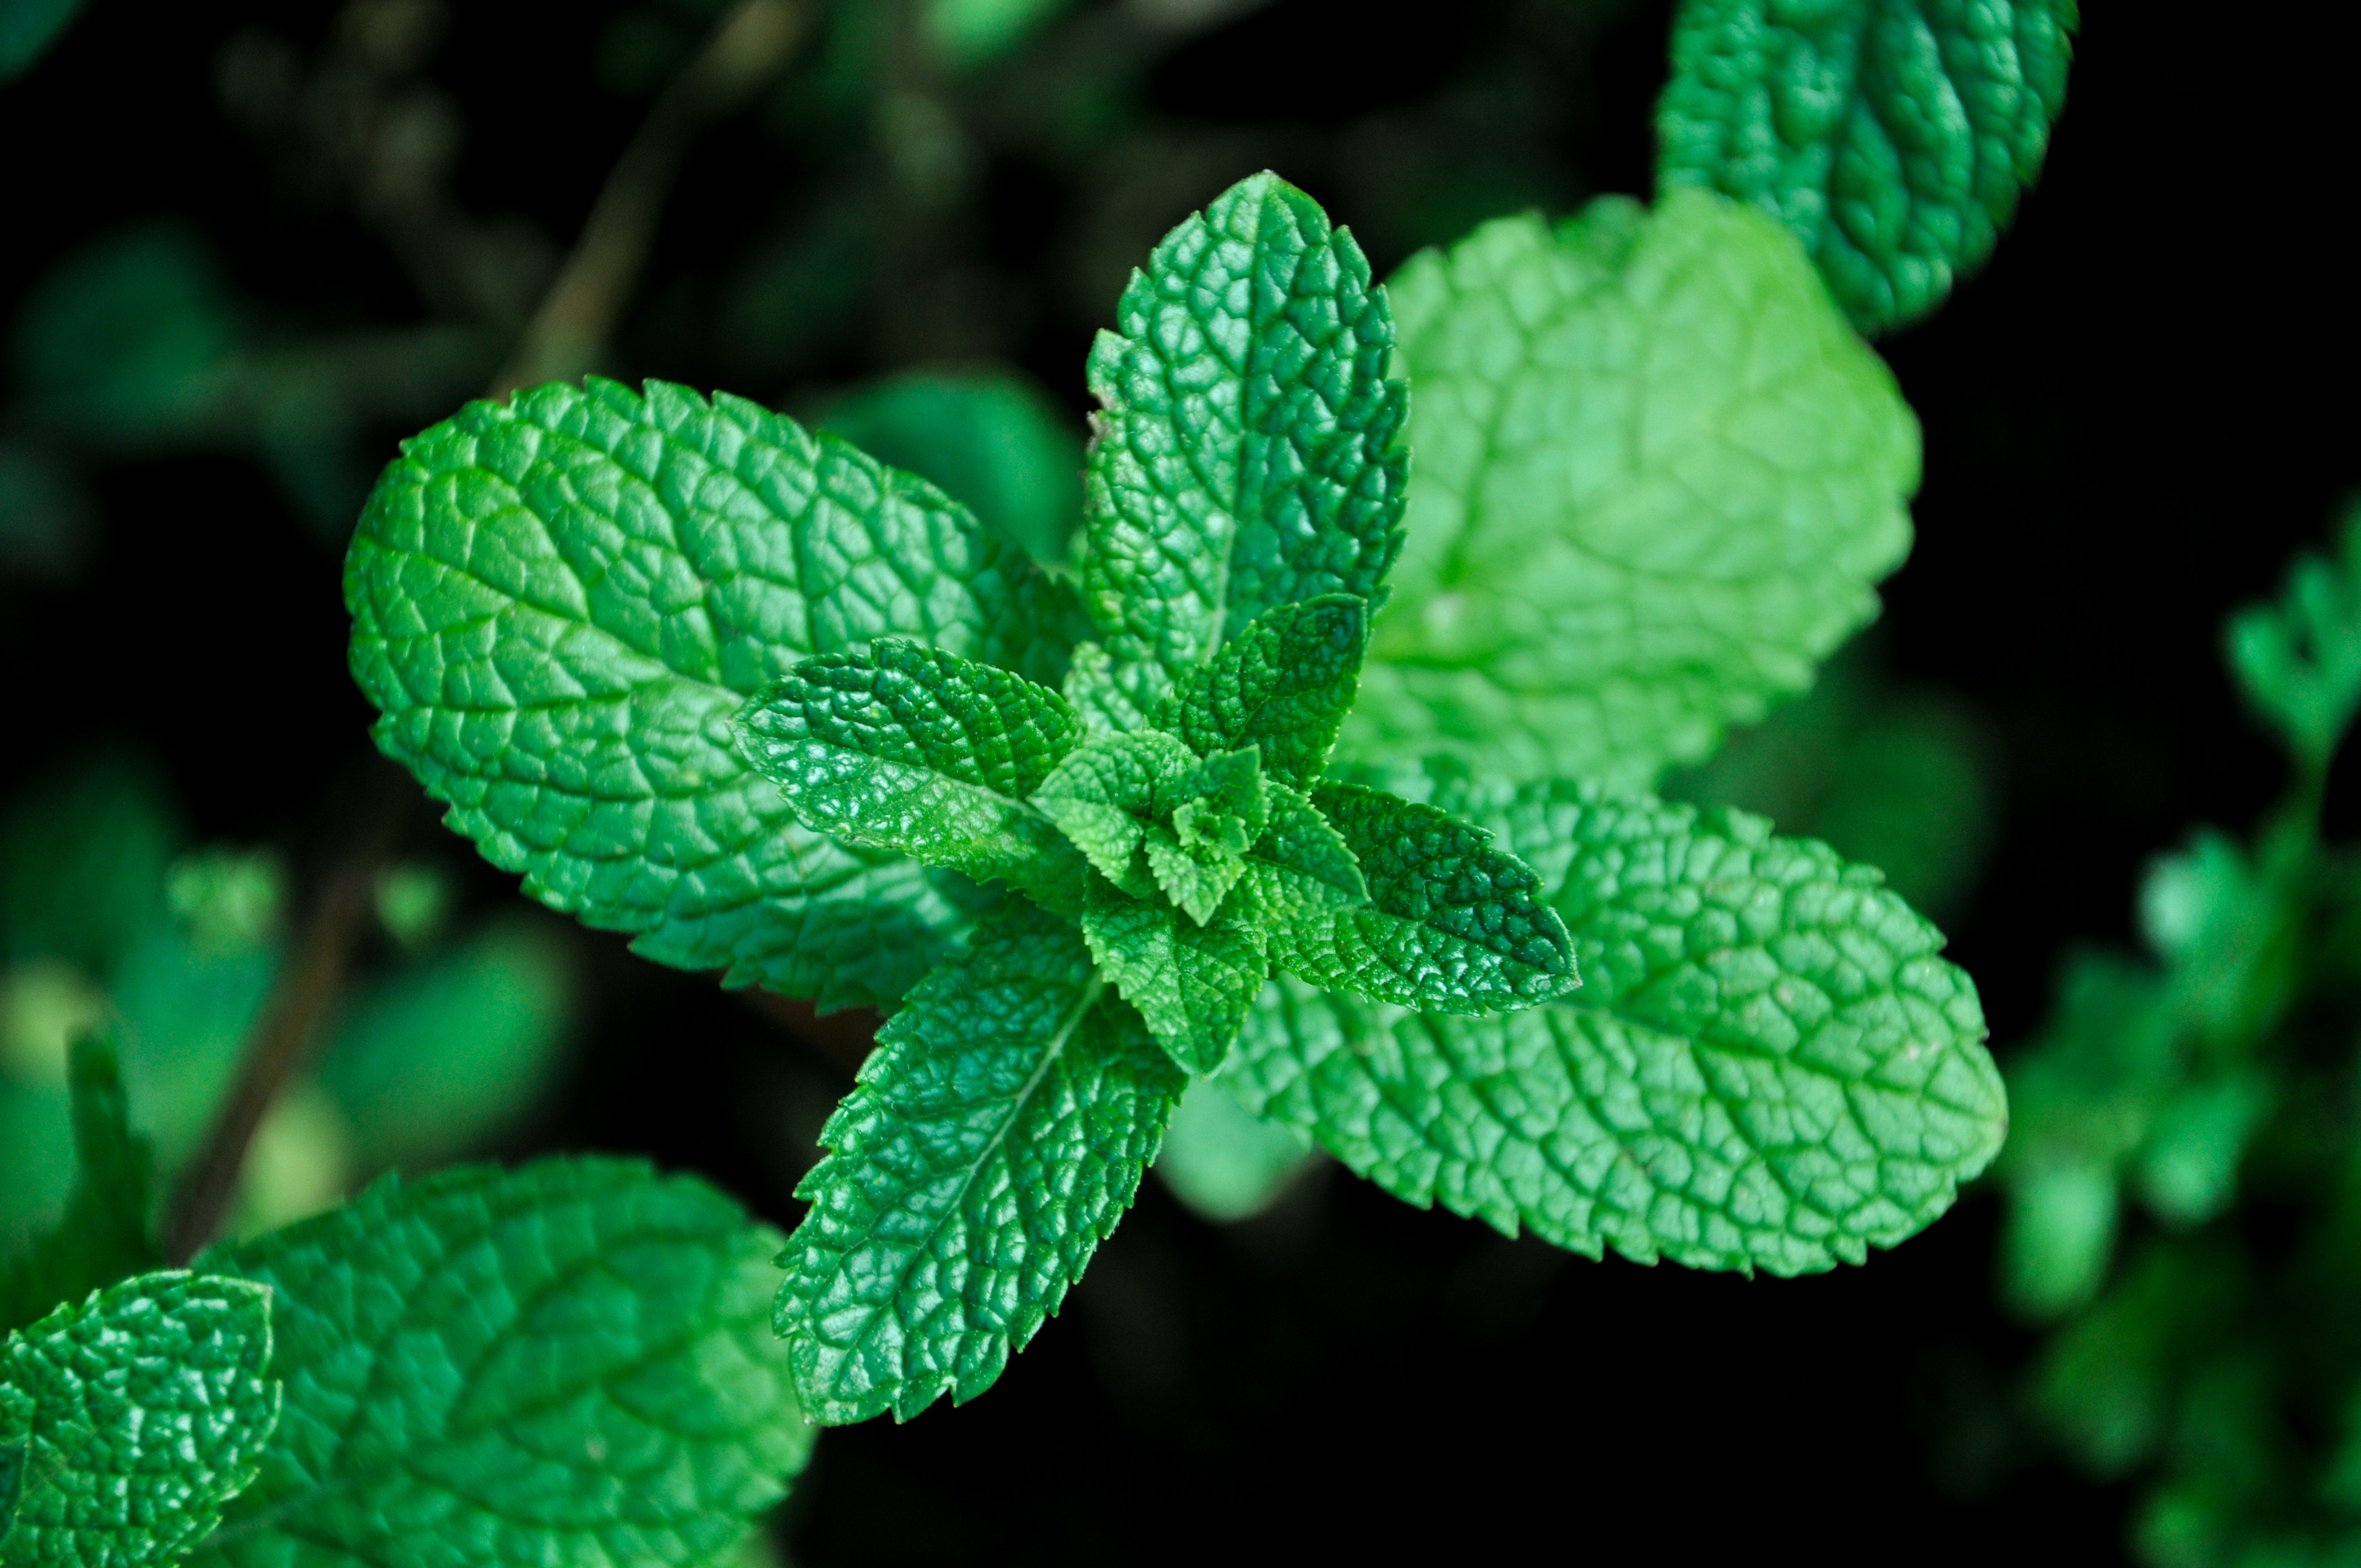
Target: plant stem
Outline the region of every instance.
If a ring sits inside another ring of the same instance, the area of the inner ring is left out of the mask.
[[[578,238],[511,356],[489,389],[494,398],[545,380],[576,378],[593,367],[642,272],[665,202],[689,146],[705,128],[741,108],[785,66],[812,19],[809,0],[741,0],[722,19],[701,52],[667,85],[612,168]]]
[[[163,1233],[166,1260],[182,1267],[215,1235],[236,1190],[249,1146],[280,1091],[300,1066],[317,1023],[338,992],[370,907],[373,880],[383,852],[379,833],[367,849],[351,856],[333,872],[317,893],[295,950],[276,984],[248,1041],[236,1081],[218,1110],[201,1149],[182,1174]]]

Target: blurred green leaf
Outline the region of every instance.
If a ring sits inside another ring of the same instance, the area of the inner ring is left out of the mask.
[[[2230,1313],[2243,1283],[2235,1257],[2218,1250],[2153,1245],[2127,1272],[2124,1281],[2098,1305],[2055,1334],[2044,1350],[2034,1392],[2038,1411],[2084,1467],[2103,1479],[2121,1475],[2157,1450],[2172,1417],[2168,1362],[2174,1354]]]
[[[2347,511],[2334,558],[2307,553],[2294,561],[2278,602],[2249,606],[2232,618],[2224,631],[2225,653],[2246,699],[2307,767],[2323,769],[2361,705],[2361,502]]]
[[[10,82],[27,73],[66,30],[81,11],[86,0],[0,0],[0,82]]]
[[[926,35],[939,60],[952,70],[965,70],[984,64],[1020,45],[1030,34],[1071,7],[1074,0],[928,0],[923,16]]]
[[[1243,1106],[1218,1079],[1192,1081],[1175,1112],[1153,1169],[1178,1199],[1200,1217],[1221,1223],[1244,1220],[1268,1210],[1318,1157],[1308,1136],[1292,1126],[1262,1119]]]
[[[395,974],[362,993],[328,1044],[319,1064],[319,1079],[348,1120],[360,1158],[368,1167],[424,1168],[483,1142],[532,1103],[553,1080],[576,1000],[576,980],[569,950],[561,938],[540,924],[520,921],[494,926],[438,959]]]
[[[53,455],[31,442],[0,439],[0,579],[21,576],[56,582],[71,576],[89,553],[98,514],[78,477]]]
[[[286,871],[280,857],[271,850],[243,850],[214,845],[178,859],[168,868],[165,901],[196,945],[206,951],[226,952],[269,946],[277,932],[286,890]]]
[[[919,474],[967,506],[983,521],[1046,565],[1063,563],[1082,510],[1082,440],[1066,417],[1033,382],[1014,370],[918,371],[878,381],[849,392],[829,406],[819,424],[887,464]]]
[[[453,897],[448,878],[435,866],[422,864],[401,864],[386,869],[376,878],[373,888],[375,912],[382,927],[403,948],[416,948],[433,940],[441,931],[448,916]]]
[[[2269,1078],[2256,1070],[2237,1070],[2183,1085],[2161,1109],[2140,1156],[2136,1175],[2142,1198],[2161,1218],[2183,1225],[2201,1223],[2224,1211],[2235,1194],[2238,1168],[2247,1146],[2278,1096]]]
[[[150,769],[123,757],[103,757],[53,771],[13,803],[0,829],[0,951],[12,960],[45,955],[67,959],[103,981],[142,934],[163,920],[163,873],[181,833],[170,794]]]
[[[174,226],[144,228],[94,242],[60,261],[27,297],[16,329],[16,368],[25,392],[43,417],[102,440],[149,440],[210,430],[222,422],[240,334],[229,297],[210,251],[199,238]]]
[[[2045,1166],[2012,1184],[2001,1245],[2003,1300],[2019,1315],[2037,1320],[2054,1318],[2094,1298],[2112,1255],[2117,1222],[2118,1190],[2114,1169],[2083,1164]]]
[[[79,1038],[72,1046],[71,1090],[75,1174],[63,1216],[26,1255],[0,1270],[0,1331],[20,1328],[39,1319],[61,1302],[78,1302],[90,1292],[160,1265],[163,1258],[150,1229],[152,1160],[147,1140],[132,1133],[114,1040],[104,1034]]]

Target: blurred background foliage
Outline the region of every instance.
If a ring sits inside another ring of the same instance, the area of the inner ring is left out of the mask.
[[[2360,326],[2337,221],[2361,133],[2339,110],[2348,41],[2173,7],[2092,7],[2049,167],[1993,266],[1930,322],[1880,343],[1927,427],[1919,546],[1875,631],[1672,792],[1762,811],[1875,865],[1942,924],[1983,991],[2019,1117],[2003,1170],[1932,1233],[1860,1271],[1767,1283],[1586,1263],[1410,1210],[1348,1181],[1206,1086],[1184,1103],[1152,1188],[1015,1383],[950,1419],[831,1432],[765,1550],[810,1563],[1194,1560],[1219,1549],[1492,1552],[1594,1528],[1723,1551],[1805,1537],[1821,1552],[1982,1562],[2000,1549],[2172,1565],[2318,1560],[2361,1538],[2355,948],[2356,796],[2328,766],[2361,662],[2352,554],[2342,540],[2218,661],[2213,627],[2270,586],[2350,484]],[[1670,5],[1662,0],[581,0],[0,1],[0,197],[12,218],[0,254],[0,645],[13,677],[0,794],[0,1245],[55,1211],[64,1178],[63,1043],[79,1024],[119,1020],[131,1102],[168,1168],[192,1150],[280,976],[311,959],[339,879],[359,879],[304,1076],[258,1140],[236,1223],[258,1228],[328,1202],[379,1171],[560,1147],[627,1149],[707,1171],[778,1220],[873,1025],[665,972],[529,905],[375,759],[343,663],[337,562],[360,498],[397,438],[526,373],[655,376],[763,399],[928,476],[1053,566],[1077,521],[1082,359],[1133,263],[1170,225],[1243,173],[1275,167],[1353,226],[1380,272],[1492,215],[1647,188]]]

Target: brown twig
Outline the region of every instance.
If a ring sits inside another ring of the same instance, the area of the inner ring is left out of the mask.
[[[511,356],[489,389],[493,397],[551,379],[572,379],[592,367],[640,276],[680,164],[698,133],[745,105],[786,62],[809,26],[810,0],[742,0],[723,18],[702,51],[665,88],[609,174],[579,237]]]
[[[251,1143],[279,1093],[299,1068],[318,1023],[339,991],[371,905],[372,885],[388,835],[381,833],[333,871],[316,895],[296,946],[247,1041],[237,1080],[216,1113],[203,1143],[181,1176],[164,1229],[165,1257],[175,1266],[184,1266],[215,1234],[235,1195]]]

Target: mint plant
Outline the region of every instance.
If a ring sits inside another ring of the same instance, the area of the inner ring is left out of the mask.
[[[2361,1299],[2353,1236],[2351,1078],[2361,913],[2353,850],[2324,840],[2320,812],[2329,767],[2361,708],[2361,510],[2347,516],[2333,554],[2299,557],[2277,602],[2245,608],[2225,627],[2224,653],[2240,692],[2290,762],[2287,795],[2247,842],[2208,828],[2152,865],[2137,899],[2147,953],[2084,952],[2066,965],[2053,1017],[2008,1070],[2019,1130],[1996,1171],[2008,1201],[1999,1277],[2004,1305],[2048,1329],[2032,1372],[2031,1408],[2064,1455],[2093,1476],[2137,1484],[2131,1545],[2150,1564],[2332,1561],[2353,1549],[2361,1455],[2361,1369],[2345,1326]]]
[[[974,1397],[1039,1328],[1131,1201],[1187,1083],[1203,1078],[1395,1191],[1586,1252],[1790,1275],[1861,1259],[1931,1221],[1999,1146],[2005,1112],[1971,984],[1879,876],[1746,817],[1664,806],[1632,790],[1784,688],[1874,607],[1868,584],[1902,553],[1916,431],[1880,365],[1834,315],[1795,244],[1767,221],[1706,194],[1606,204],[1554,232],[1512,219],[1404,270],[1415,335],[1397,355],[1393,307],[1354,241],[1300,191],[1260,174],[1173,230],[1133,280],[1088,366],[1102,410],[1086,464],[1078,588],[1045,571],[931,485],[741,399],[591,380],[475,404],[409,443],[372,495],[347,560],[353,672],[382,712],[376,737],[527,890],[662,960],[837,1005],[896,1007],[806,1182],[774,1310],[805,1409],[831,1423]],[[1433,364],[1437,415],[1412,420],[1400,368]],[[1588,571],[1654,535],[1659,556],[1622,579]],[[1422,492],[1437,521],[1414,530],[1403,600],[1387,598]],[[1438,453],[1431,478],[1413,481],[1404,425]],[[1667,533],[1684,487],[1720,501]]]

